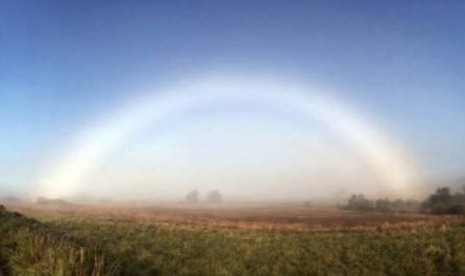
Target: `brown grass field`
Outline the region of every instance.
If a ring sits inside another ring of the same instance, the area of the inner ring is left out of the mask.
[[[158,205],[127,204],[102,204],[42,205],[31,203],[17,203],[6,205],[11,209],[30,216],[44,219],[48,217],[76,218],[82,218],[98,220],[117,221],[152,222],[158,224],[167,224],[186,225],[193,227],[254,229],[267,229],[309,231],[374,230],[387,227],[395,229],[411,228],[420,225],[440,225],[444,223],[461,223],[463,218],[454,216],[437,216],[413,212],[386,213],[356,212],[342,210],[332,206],[323,206],[307,207],[297,203],[226,203],[214,205],[210,204],[190,204],[166,203]]]
[[[11,203],[6,206],[8,211],[3,211],[0,242],[4,249],[0,251],[0,271],[5,275],[465,275],[465,218],[461,216],[438,216],[422,214],[417,212],[397,213],[360,213],[343,210],[328,206],[306,206],[296,203],[226,203],[217,205],[199,204],[194,205],[167,203],[154,206],[141,204],[43,205],[31,203]]]

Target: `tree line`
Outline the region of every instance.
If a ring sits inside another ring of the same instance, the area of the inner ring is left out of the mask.
[[[465,214],[465,185],[461,191],[452,194],[449,187],[442,187],[437,189],[435,193],[429,195],[427,199],[422,202],[411,200],[406,200],[400,199],[390,200],[386,198],[373,200],[366,197],[362,194],[353,194],[348,200],[346,204],[338,206],[342,209],[363,212],[397,212],[420,211],[425,213],[438,214]]]
[[[404,212],[411,211],[416,209],[420,206],[420,202],[413,200],[406,200],[400,199],[390,200],[386,198],[382,198],[374,200],[370,199],[366,197],[362,194],[355,194],[350,197],[345,205],[338,206],[342,209],[355,211],[368,212]]]

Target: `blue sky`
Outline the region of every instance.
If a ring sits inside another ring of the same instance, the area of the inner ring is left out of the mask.
[[[408,147],[429,174],[436,176],[454,176],[465,174],[465,128],[462,123],[465,118],[465,24],[463,20],[465,5],[463,1],[24,1],[0,1],[0,184],[9,190],[30,185],[43,162],[60,153],[79,130],[105,113],[111,112],[136,93],[134,87],[160,87],[202,71],[270,72],[303,80],[335,90],[361,110],[372,115],[374,120]]]

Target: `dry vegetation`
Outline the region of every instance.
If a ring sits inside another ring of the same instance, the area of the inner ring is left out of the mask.
[[[197,205],[125,206],[103,205],[82,206],[74,205],[63,206],[26,204],[12,204],[9,208],[36,219],[38,224],[54,233],[45,235],[41,247],[47,247],[49,237],[67,237],[50,241],[51,253],[64,244],[70,248],[67,252],[54,255],[48,258],[54,262],[48,267],[60,264],[60,256],[66,256],[69,271],[96,271],[100,274],[112,273],[126,275],[307,275],[345,274],[444,275],[465,274],[465,221],[463,216],[436,216],[414,213],[356,213],[333,208],[311,207],[290,204],[270,205]],[[80,252],[89,245],[102,250],[91,250],[94,255],[93,261],[80,267],[75,266],[81,263]],[[47,275],[56,275],[36,264],[34,259],[28,258],[19,267],[29,267]],[[27,236],[36,235],[35,230],[28,229],[17,236],[15,251],[24,247],[18,240],[28,240]],[[3,265],[11,272],[17,271],[18,262],[3,254]],[[76,273],[64,273],[60,275],[87,275]]]

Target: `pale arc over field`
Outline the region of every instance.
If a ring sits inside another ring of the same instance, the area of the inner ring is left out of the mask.
[[[154,91],[121,108],[119,113],[106,116],[96,123],[78,131],[76,141],[70,141],[70,147],[51,168],[47,168],[39,182],[37,194],[52,197],[61,197],[72,196],[78,189],[86,175],[93,167],[95,163],[104,158],[107,152],[118,146],[139,130],[168,118],[175,114],[196,106],[221,101],[245,101],[258,103],[290,110],[303,116],[317,120],[348,140],[353,148],[369,165],[391,192],[398,194],[409,193],[413,185],[412,178],[416,171],[415,165],[406,153],[397,146],[395,141],[376,125],[342,103],[337,98],[321,89],[298,84],[292,81],[269,77],[219,76],[218,75],[182,82],[170,88]]]

